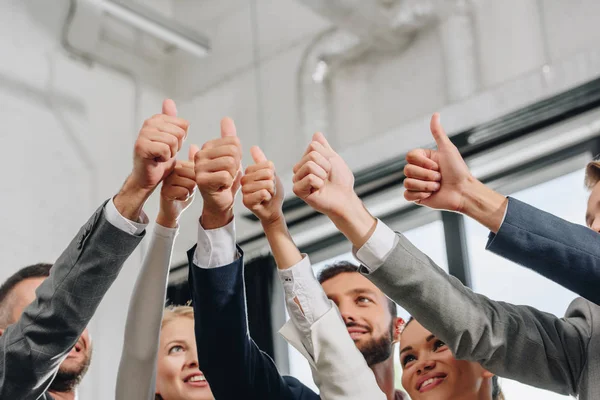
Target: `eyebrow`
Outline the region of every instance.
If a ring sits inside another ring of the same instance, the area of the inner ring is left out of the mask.
[[[376,293],[373,291],[369,289],[363,288],[355,288],[357,289],[353,289],[345,293],[350,294],[369,294],[375,296],[376,296]]]
[[[413,347],[412,346],[408,346],[400,350],[399,354],[403,354],[402,353],[413,349]],[[432,334],[426,338],[426,342],[430,342],[431,340],[435,338],[435,335]]]

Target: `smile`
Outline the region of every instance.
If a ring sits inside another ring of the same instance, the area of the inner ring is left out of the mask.
[[[441,374],[439,375],[430,377],[430,378],[424,380],[417,385],[417,390],[422,393],[433,389],[443,383],[447,376],[445,374]]]

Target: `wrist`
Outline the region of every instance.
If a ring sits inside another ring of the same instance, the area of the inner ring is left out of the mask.
[[[507,198],[501,194],[489,188],[479,181],[473,178],[464,191],[462,205],[459,212],[471,218],[476,220],[496,234],[502,223],[508,202]]]
[[[115,206],[120,214],[124,217],[132,221],[138,221],[143,207],[145,203],[152,193],[153,189],[144,188],[134,182],[135,181],[130,174],[117,195],[113,199]]]
[[[230,223],[233,219],[234,216],[233,211],[233,207],[226,210],[213,210],[204,208],[201,215],[200,219],[200,223],[205,230],[215,229],[223,227]]]
[[[277,214],[272,216],[267,219],[261,219],[260,221],[264,231],[266,232],[268,231],[277,230],[283,228],[287,230],[287,225],[284,218],[283,214]]]
[[[359,197],[355,195],[348,201],[346,201],[343,211],[329,217],[336,226],[353,245],[357,249],[361,248],[367,241],[374,231],[377,224],[377,219],[370,214]]]
[[[176,228],[178,225],[178,220],[179,218],[168,214],[161,211],[159,211],[159,212],[156,219],[156,223],[166,228]]]

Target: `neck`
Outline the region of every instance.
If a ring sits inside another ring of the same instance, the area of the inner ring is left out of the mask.
[[[49,394],[56,400],[76,400],[76,393],[75,391],[67,392],[61,392],[49,391]]]
[[[388,359],[380,363],[370,366],[375,376],[377,382],[380,388],[386,396],[387,400],[393,400],[395,396],[395,379],[393,357],[391,355]]]

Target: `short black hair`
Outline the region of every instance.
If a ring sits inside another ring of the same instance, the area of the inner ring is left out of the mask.
[[[318,281],[322,284],[326,281],[340,274],[345,273],[360,273],[360,267],[350,262],[346,261],[339,261],[327,266],[319,272],[317,277]],[[393,319],[397,319],[397,310],[396,303],[387,297],[388,303],[388,308],[391,315]]]
[[[10,295],[15,287],[21,282],[28,279],[37,278],[47,278],[50,274],[50,269],[52,268],[52,264],[44,263],[39,263],[22,268],[8,278],[0,287],[0,328],[5,328],[12,323],[12,306],[10,301]]]

